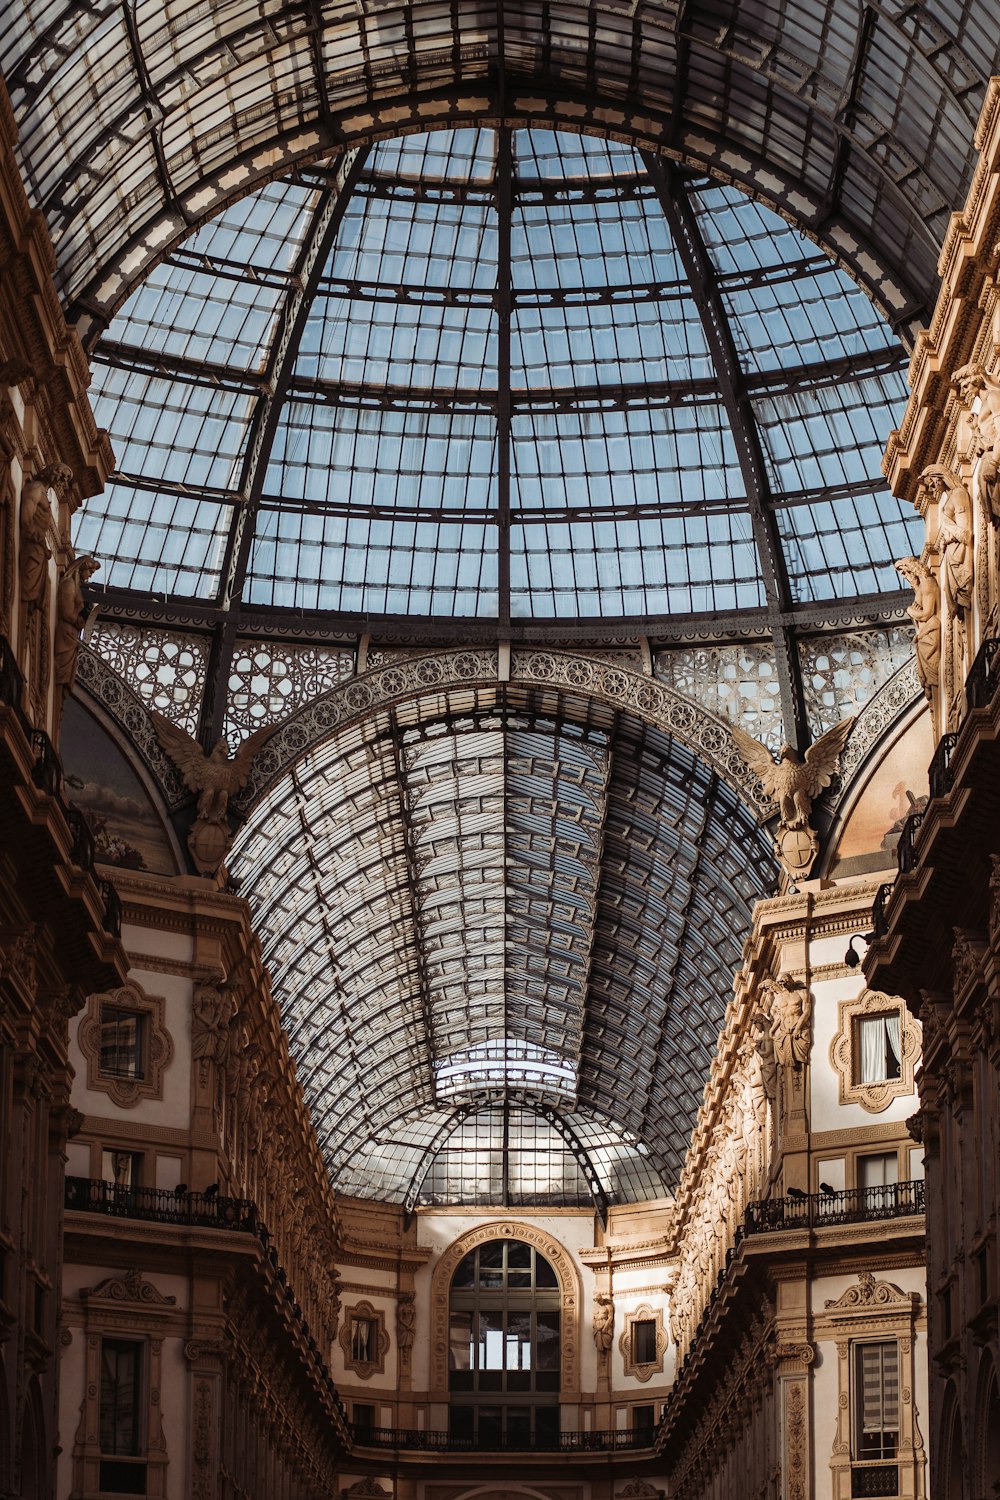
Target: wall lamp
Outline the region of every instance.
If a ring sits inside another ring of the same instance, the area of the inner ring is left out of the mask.
[[[861,962],[862,955],[859,954],[854,945],[857,940],[868,946],[874,936],[874,931],[864,933],[855,934],[851,937],[848,949],[844,957],[844,964],[851,969],[857,968]]]

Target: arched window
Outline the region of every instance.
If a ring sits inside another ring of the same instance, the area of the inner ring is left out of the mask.
[[[459,1264],[451,1282],[449,1372],[451,1439],[482,1448],[514,1448],[555,1447],[559,1441],[560,1319],[561,1294],[556,1274],[549,1262],[529,1244],[515,1240],[493,1240],[470,1251]]]

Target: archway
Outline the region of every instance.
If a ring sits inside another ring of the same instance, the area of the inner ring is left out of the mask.
[[[582,1293],[578,1272],[567,1250],[548,1233],[534,1226],[508,1220],[493,1220],[461,1235],[440,1257],[434,1269],[431,1290],[431,1342],[430,1397],[432,1401],[447,1402],[449,1398],[448,1364],[449,1332],[449,1296],[454,1273],[469,1251],[495,1240],[519,1241],[535,1248],[555,1271],[558,1283],[561,1333],[560,1344],[560,1394],[563,1401],[579,1399],[580,1381],[579,1326]]]

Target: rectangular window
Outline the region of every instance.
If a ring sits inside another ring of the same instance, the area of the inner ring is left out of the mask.
[[[652,1442],[655,1424],[655,1409],[653,1405],[633,1406],[632,1413],[632,1429],[638,1440]]]
[[[101,1011],[100,1046],[100,1073],[105,1076],[141,1081],[145,1078],[143,1048],[146,1016],[141,1013],[126,1010],[110,1005],[103,1005]]]
[[[139,1186],[141,1154],[112,1148],[102,1150],[102,1177],[105,1182],[119,1188],[131,1188]]]
[[[633,1363],[637,1365],[655,1363],[657,1359],[656,1336],[656,1324],[654,1320],[647,1320],[643,1319],[632,1322]]]
[[[373,1320],[361,1317],[351,1317],[351,1359],[354,1364],[367,1364],[375,1362],[376,1354],[377,1326]]]
[[[352,1418],[354,1427],[361,1431],[371,1431],[375,1426],[375,1409],[373,1404],[354,1403],[352,1409]]]
[[[897,1341],[858,1343],[854,1345],[854,1426],[853,1459],[863,1461],[893,1459],[897,1451],[899,1428],[899,1366]]]
[[[136,1341],[104,1338],[101,1347],[100,1422],[101,1451],[103,1455],[136,1456],[141,1453],[141,1416],[140,1403],[143,1344]]]
[[[857,1172],[858,1188],[865,1190],[893,1187],[898,1183],[898,1154],[894,1152],[862,1155],[857,1158]]]
[[[900,1014],[897,1010],[889,1013],[858,1017],[855,1021],[855,1084],[859,1085],[897,1080],[901,1077],[901,1039]]]

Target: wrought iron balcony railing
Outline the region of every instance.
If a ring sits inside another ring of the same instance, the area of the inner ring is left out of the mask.
[[[65,1183],[65,1207],[116,1217],[196,1227],[218,1228],[259,1235],[260,1227],[255,1205],[249,1200],[193,1192],[137,1187],[121,1187],[103,1180],[67,1176]]]
[[[917,865],[916,842],[916,835],[923,823],[926,815],[925,811],[910,813],[902,828],[897,845],[897,865],[899,873],[904,874],[913,870]]]
[[[967,677],[965,685],[966,700],[970,710],[987,707],[992,700],[1000,681],[1000,638],[988,637],[983,640]]]
[[[459,1452],[611,1452],[644,1450],[653,1447],[655,1433],[629,1430],[606,1430],[583,1432],[562,1432],[550,1438],[517,1439],[501,1435],[486,1437],[459,1437],[442,1430],[424,1430],[384,1428],[355,1423],[352,1427],[353,1440],[359,1446],[406,1451]]]
[[[872,939],[877,939],[885,935],[888,930],[887,909],[888,902],[894,889],[894,882],[888,882],[880,885],[873,901],[872,914]]]
[[[931,799],[946,795],[951,789],[954,779],[954,770],[952,764],[953,755],[959,736],[956,731],[942,735],[929,766],[929,791]]]
[[[925,1184],[921,1178],[884,1186],[778,1198],[749,1204],[742,1229],[745,1236],[785,1229],[819,1227],[891,1219],[923,1214],[925,1209]]]

